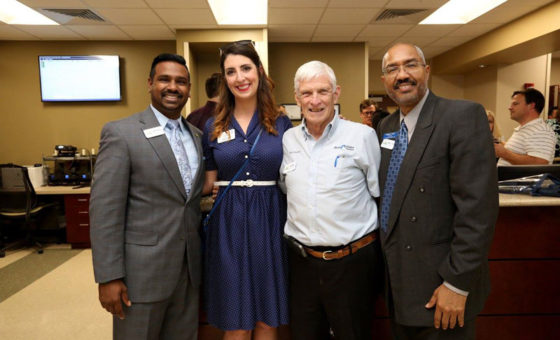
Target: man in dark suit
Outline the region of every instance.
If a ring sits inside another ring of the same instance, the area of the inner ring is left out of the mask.
[[[181,111],[189,97],[190,77],[184,58],[173,54],[161,54],[154,59],[148,81],[151,104],[146,110],[124,119],[106,124],[102,131],[90,200],[91,238],[95,279],[99,284],[99,298],[103,307],[113,315],[113,335],[115,339],[196,339],[198,326],[198,295],[200,280],[200,241],[198,231],[200,220],[199,204],[203,179],[200,132],[181,116]]]
[[[490,288],[487,258],[498,210],[497,178],[492,140],[483,106],[472,102],[446,99],[436,96],[426,88],[430,70],[420,49],[411,44],[396,44],[388,50],[383,59],[383,80],[387,93],[399,106],[399,110],[381,121],[378,132],[382,153],[379,177],[381,188],[381,240],[386,265],[387,301],[392,318],[392,329],[396,339],[475,339],[474,318],[482,309]]]

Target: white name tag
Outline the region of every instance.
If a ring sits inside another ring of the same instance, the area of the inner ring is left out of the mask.
[[[384,139],[381,144],[381,147],[384,148],[391,150],[393,149],[395,144],[395,140],[391,139]]]
[[[234,139],[235,139],[235,130],[233,129],[228,130],[230,131],[224,132],[218,137],[217,141],[218,143],[222,143],[230,141]]]
[[[288,174],[286,173],[293,172],[296,168],[296,163],[294,162],[287,164],[284,167],[283,174]]]
[[[143,130],[144,133],[146,138],[151,138],[165,134],[162,126],[158,126],[156,127]]]

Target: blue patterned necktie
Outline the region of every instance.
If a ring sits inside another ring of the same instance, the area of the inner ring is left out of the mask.
[[[388,169],[386,181],[384,189],[381,210],[381,227],[384,232],[387,232],[391,201],[396,181],[399,171],[401,163],[406,153],[408,142],[408,130],[403,118],[401,126],[394,148],[392,152]]]
[[[179,169],[183,182],[187,195],[189,195],[191,190],[192,180],[192,176],[188,158],[186,150],[184,145],[181,139],[181,131],[179,126],[179,122],[175,120],[169,120],[166,125],[166,126],[171,132],[169,141],[175,156]]]

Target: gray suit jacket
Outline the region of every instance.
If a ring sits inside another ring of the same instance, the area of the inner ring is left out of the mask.
[[[204,172],[202,159],[201,132],[184,120],[190,131],[196,146],[200,166],[193,180],[191,194],[187,197],[177,163],[170,145],[165,135],[149,138],[144,135],[144,130],[159,126],[157,119],[149,106],[146,110],[121,120],[107,123],[102,130],[98,157],[96,162],[90,201],[90,229],[95,279],[99,284],[123,277],[128,289],[128,295],[132,302],[151,302],[163,300],[171,295],[179,280],[181,271],[187,260],[189,280],[196,288],[200,283],[200,240],[198,231],[200,223],[200,201]]]
[[[434,310],[427,310],[424,306],[429,300],[433,292],[444,280],[456,287],[469,292],[467,300],[465,319],[471,319],[481,311],[490,289],[487,255],[491,241],[498,210],[497,180],[494,150],[485,112],[482,106],[473,102],[444,99],[430,93],[420,114],[399,173],[393,194],[387,233],[380,233],[387,270],[389,308],[394,312],[396,322],[404,325],[415,326],[433,326]],[[381,143],[383,134],[399,130],[399,111],[383,119],[378,127],[378,135]],[[385,185],[391,150],[383,148],[379,177],[382,193]]]

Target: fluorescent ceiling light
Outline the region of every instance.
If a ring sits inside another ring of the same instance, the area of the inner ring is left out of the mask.
[[[15,0],[2,0],[0,3],[0,20],[8,24],[31,25],[57,25],[59,24],[29,7],[26,6]]]
[[[267,25],[267,0],[207,0],[215,17],[219,25]]]
[[[419,24],[465,24],[507,1],[508,0],[450,0],[421,22]]]

